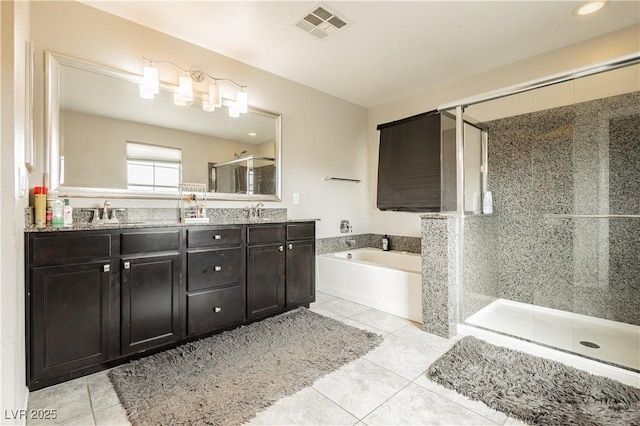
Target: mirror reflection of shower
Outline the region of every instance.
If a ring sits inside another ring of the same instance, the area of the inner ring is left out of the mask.
[[[209,163],[209,191],[216,192],[253,195],[254,194],[266,195],[275,194],[276,190],[276,163],[274,157],[263,156],[251,154],[243,156],[247,151],[243,151],[240,153],[234,153],[234,159],[223,163]]]

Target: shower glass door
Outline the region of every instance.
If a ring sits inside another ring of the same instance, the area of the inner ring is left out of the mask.
[[[636,65],[558,84],[470,106],[465,111],[468,119],[477,121],[488,133],[488,189],[493,193],[494,211],[492,215],[466,215],[464,230],[464,272],[461,313],[463,322],[568,351],[634,370],[640,370],[640,167],[640,68]]]

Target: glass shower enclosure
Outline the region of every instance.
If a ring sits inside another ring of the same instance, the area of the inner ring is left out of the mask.
[[[464,193],[463,270],[458,305],[460,322],[566,351],[634,371],[640,370],[640,65],[633,64],[596,74],[575,78],[515,94],[472,104],[464,108],[464,118],[481,131],[464,131]],[[480,214],[478,191],[485,194],[488,189],[493,195],[493,214]]]

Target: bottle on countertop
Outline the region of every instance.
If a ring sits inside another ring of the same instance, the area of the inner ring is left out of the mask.
[[[34,189],[34,220],[35,226],[41,228],[46,226],[46,217],[47,195],[48,190],[47,187],[37,186]]]
[[[51,226],[52,220],[52,216],[53,212],[52,207],[51,201],[52,202],[53,193],[48,193],[46,199],[46,224],[47,226]]]
[[[63,221],[64,227],[72,227],[73,225],[72,207],[70,206],[70,202],[68,198],[64,198],[63,217]]]
[[[391,241],[390,237],[387,236],[389,235],[384,235],[384,237],[382,239],[382,247],[383,251],[390,251],[391,249]]]
[[[64,205],[62,201],[57,196],[57,192],[53,191],[50,200],[51,208],[52,212],[51,225],[53,227],[64,227]]]

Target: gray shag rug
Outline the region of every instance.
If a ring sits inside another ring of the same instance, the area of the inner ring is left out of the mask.
[[[113,369],[109,376],[131,422],[137,425],[205,424],[220,425],[242,424],[282,397],[292,394],[311,384],[317,379],[362,356],[377,346],[382,340],[382,336],[355,328],[303,308],[289,312],[137,360]]]
[[[564,364],[502,347],[495,346],[468,335],[430,366],[426,376],[431,380],[475,400],[481,401],[490,407],[532,425],[578,425],[582,426],[597,425],[640,425],[640,389],[600,376],[596,376]]]

